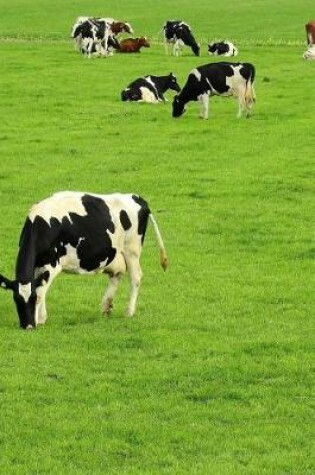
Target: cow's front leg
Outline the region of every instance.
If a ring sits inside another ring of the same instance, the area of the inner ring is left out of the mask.
[[[46,296],[47,292],[55,277],[61,272],[62,268],[59,264],[55,267],[47,265],[43,267],[36,270],[35,275],[36,276],[46,271],[49,271],[49,277],[48,281],[43,283],[44,285],[37,286],[36,292],[37,296],[37,300],[35,308],[35,321],[36,325],[39,324],[45,324],[47,317],[46,300]]]
[[[208,119],[209,109],[209,97],[207,93],[206,93],[199,95],[198,100],[199,100],[201,105],[199,117],[203,119]]]
[[[102,310],[104,314],[109,315],[113,307],[113,300],[119,284],[121,276],[121,274],[111,274],[109,278],[109,284],[104,295],[102,302]]]

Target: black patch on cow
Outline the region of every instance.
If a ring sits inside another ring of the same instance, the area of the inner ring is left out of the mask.
[[[120,221],[123,228],[126,231],[131,228],[132,224],[128,215],[126,211],[125,210],[121,210],[120,213]]]
[[[139,203],[140,207],[138,214],[138,233],[141,237],[142,243],[143,244],[147,227],[148,220],[150,212],[150,210],[148,204],[144,199],[139,196],[135,195],[132,195],[132,198],[138,205]]]
[[[82,203],[87,213],[86,217],[70,212],[70,220],[66,215],[62,220],[61,224],[56,218],[51,218],[49,225],[41,216],[36,216],[33,223],[27,217],[20,239],[20,249],[17,260],[16,269],[17,280],[22,283],[32,281],[34,268],[49,264],[55,267],[62,256],[66,255],[66,246],[69,245],[76,249],[81,268],[87,271],[92,271],[98,268],[101,262],[105,261],[107,266],[113,260],[116,254],[116,249],[112,245],[108,232],[114,233],[115,227],[110,215],[109,208],[101,198],[85,194],[82,198]]]

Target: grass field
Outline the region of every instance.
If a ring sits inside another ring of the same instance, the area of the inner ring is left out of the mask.
[[[20,331],[11,294],[2,292],[0,298],[0,473],[5,475],[86,474],[310,475],[315,473],[313,453],[314,426],[313,329],[314,301],[314,144],[315,62],[302,61],[305,48],[304,24],[315,15],[313,1],[228,0],[220,5],[205,0],[173,2],[89,2],[64,2],[0,0],[1,93],[0,167],[0,272],[11,278],[14,272],[19,234],[30,205],[56,191],[68,189],[106,193],[117,191],[138,193],[147,199],[158,221],[170,259],[170,270],[161,272],[153,231],[148,229],[142,257],[144,276],[135,318],[123,317],[128,297],[128,278],[123,281],[111,319],[101,317],[100,302],[107,282],[105,276],[89,277],[61,275],[48,294],[49,319],[45,327],[29,333]],[[222,37],[234,40],[240,49],[238,60],[255,64],[257,102],[252,119],[236,119],[237,105],[233,99],[213,98],[208,122],[198,119],[199,104],[191,103],[182,119],[171,119],[171,101],[158,105],[120,103],[120,91],[140,75],[175,73],[182,87],[191,68],[212,61],[206,53],[206,40]],[[75,52],[68,35],[75,17],[82,14],[111,16],[131,21],[137,35],[145,33],[154,40],[151,48],[139,54],[87,60]],[[202,45],[201,58],[194,58],[187,49],[179,59],[165,55],[159,32],[165,19],[182,18],[191,24]]]

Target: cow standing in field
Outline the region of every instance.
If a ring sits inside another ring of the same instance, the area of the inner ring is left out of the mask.
[[[214,43],[208,44],[208,52],[210,55],[217,56],[223,56],[228,57],[237,56],[238,52],[237,48],[234,45],[234,44],[228,41],[221,41]]]
[[[109,26],[104,20],[88,19],[82,23],[77,26],[73,33],[73,37],[81,51],[91,57],[93,51],[104,56],[108,55],[108,40],[110,32]]]
[[[104,313],[109,314],[113,305],[113,301],[121,276],[128,271],[131,284],[131,292],[127,313],[128,317],[134,315],[142,273],[140,265],[140,257],[149,218],[152,222],[159,248],[161,265],[165,270],[167,266],[167,258],[163,241],[156,222],[148,206],[147,202],[137,195],[123,194],[100,195],[68,191],[58,193],[34,205],[31,209],[26,220],[21,234],[16,267],[16,280],[10,280],[0,275],[0,287],[12,291],[18,314],[21,328],[26,329],[35,328],[38,323],[44,324],[47,318],[46,303],[46,293],[53,280],[62,270],[79,274],[106,273],[109,277],[109,285],[105,293],[102,303]]]
[[[186,23],[182,21],[178,20],[172,20],[166,22],[163,27],[165,49],[168,54],[168,45],[173,43],[173,55],[179,56],[181,48],[183,45],[190,47],[196,57],[200,55],[200,45],[196,41],[191,30],[190,26]]]
[[[146,37],[140,37],[138,38],[128,38],[121,41],[120,40],[118,51],[122,53],[139,53],[141,48],[143,47],[147,48],[150,47],[150,44]]]
[[[315,21],[309,21],[305,26],[307,41],[307,45],[310,46],[314,45],[315,43]]]
[[[177,81],[176,76],[171,73],[169,75],[163,76],[158,76],[148,75],[137,79],[130,84],[127,88],[122,91],[121,96],[122,101],[140,101],[152,103],[163,102],[165,101],[164,94],[169,88],[179,93],[181,89]]]
[[[239,106],[238,117],[241,117],[243,110],[249,117],[252,106],[255,101],[255,94],[253,86],[255,75],[255,69],[253,65],[249,63],[234,63],[222,62],[204,65],[192,70],[189,75],[186,83],[181,92],[174,98],[173,105],[173,117],[180,117],[185,111],[185,106],[188,102],[200,100],[201,106],[200,117],[204,119],[208,119],[209,98],[216,95],[221,96],[233,96],[238,99]]]

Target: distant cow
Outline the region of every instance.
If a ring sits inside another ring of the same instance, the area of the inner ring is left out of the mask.
[[[191,48],[195,56],[200,56],[200,47],[197,43],[192,33],[190,26],[186,23],[182,21],[178,20],[172,20],[166,22],[163,27],[165,49],[168,53],[168,45],[173,43],[173,54],[177,56],[181,53],[180,52],[181,46],[185,45]]]
[[[128,272],[131,284],[131,292],[127,312],[128,317],[134,315],[142,273],[140,265],[140,257],[149,217],[153,225],[159,247],[161,265],[165,270],[168,264],[164,244],[156,222],[145,200],[137,195],[121,194],[100,195],[68,191],[58,193],[34,205],[28,214],[21,234],[16,266],[16,278],[12,281],[0,275],[0,287],[12,290],[21,328],[26,329],[35,328],[38,323],[44,324],[47,317],[45,298],[47,291],[53,280],[62,270],[80,274],[106,273],[109,277],[109,285],[103,297],[102,306],[104,313],[109,314],[113,305],[113,299],[122,275]]]
[[[234,44],[228,41],[221,41],[216,43],[212,43],[208,45],[208,52],[210,55],[217,56],[223,56],[228,57],[237,56],[238,52],[237,48],[234,45]]]
[[[77,18],[72,28],[71,37],[74,38],[76,46],[81,51],[87,48],[87,44],[91,43],[85,39],[85,41],[83,41],[81,28],[79,28],[82,24],[89,21],[93,22],[105,22],[107,26],[108,36],[115,41],[115,37],[119,34],[125,32],[133,35],[133,30],[130,23],[115,20],[112,18],[104,18],[86,17],[82,16]],[[84,43],[84,47],[82,49],[82,43]],[[96,49],[94,43],[94,47],[90,49]]]
[[[255,69],[253,65],[249,63],[236,63],[220,62],[204,65],[192,70],[189,75],[186,83],[181,92],[174,98],[173,105],[173,117],[180,117],[185,111],[185,106],[188,102],[200,100],[201,106],[200,117],[204,119],[208,119],[208,115],[209,97],[217,95],[220,96],[233,96],[238,99],[239,107],[238,116],[240,118],[244,109],[249,117],[252,106],[255,101],[255,95],[253,87],[253,83],[255,76]]]
[[[311,46],[311,45],[315,44],[315,21],[311,21],[305,25],[306,34],[307,38],[307,45]]]
[[[150,44],[146,37],[141,37],[139,38],[128,38],[121,41],[120,40],[119,47],[119,52],[126,53],[137,53],[141,51],[139,50],[143,47],[147,48],[150,47]]]
[[[158,76],[148,75],[137,79],[130,84],[126,89],[122,91],[121,96],[122,101],[140,101],[153,103],[165,101],[164,93],[169,89],[179,92],[181,89],[177,81],[176,76],[171,73],[169,75],[163,76]]]
[[[315,45],[311,45],[303,55],[303,58],[307,60],[311,60],[315,59]]]
[[[110,29],[108,24],[103,20],[89,19],[78,25],[74,32],[73,31],[73,36],[82,52],[86,52],[89,57],[92,55],[93,50],[101,54],[107,55],[108,51],[108,38],[110,34]],[[81,47],[83,44],[83,48]]]

